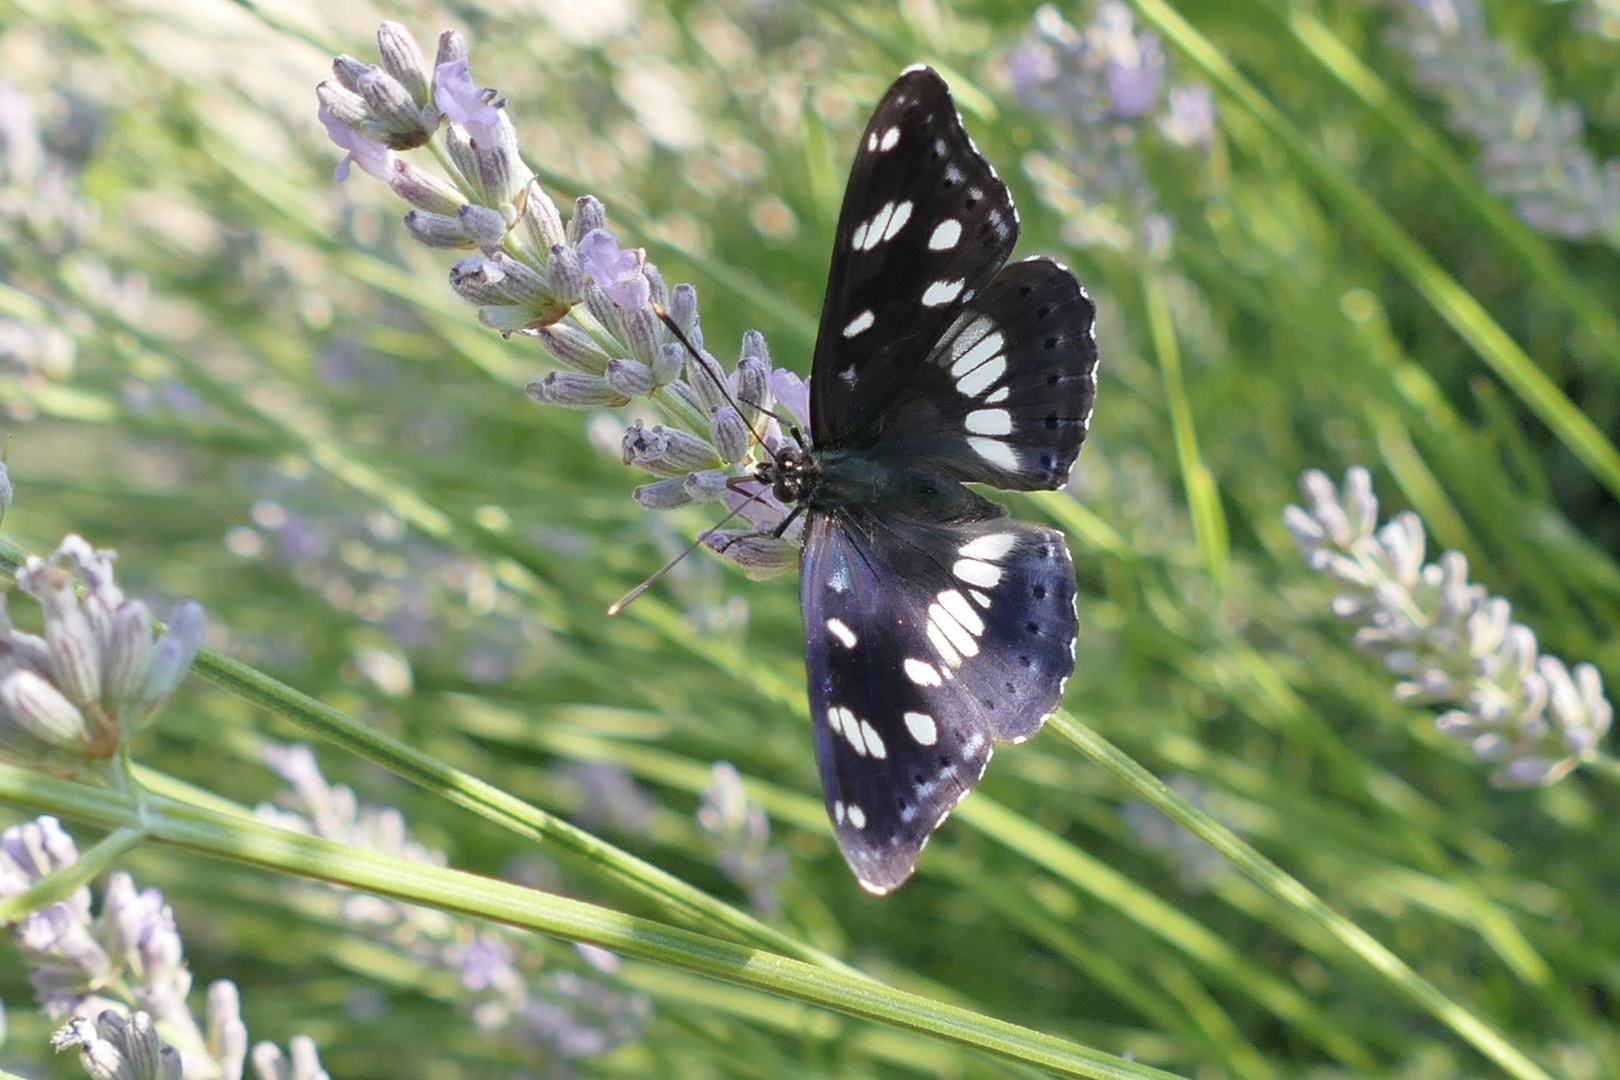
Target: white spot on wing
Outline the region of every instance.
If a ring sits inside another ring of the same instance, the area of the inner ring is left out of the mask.
[[[859,722],[867,751],[872,757],[879,759],[887,759],[886,745],[876,730],[869,722],[863,720]]]
[[[962,664],[963,658],[932,615],[938,604],[930,607],[930,615],[925,628],[927,636],[947,668],[956,668]],[[976,647],[976,643],[959,627],[955,628],[968,642]],[[944,614],[942,609],[938,609],[947,621],[950,617]]]
[[[938,734],[937,726],[932,716],[918,712],[905,712],[904,719],[908,730],[916,741],[923,746],[931,746],[936,743]]]
[[[1002,569],[992,563],[970,558],[964,558],[955,562],[952,569],[953,575],[967,583],[985,588],[991,588],[998,584],[1003,574]]]
[[[897,144],[900,138],[900,131],[898,127],[892,126],[884,132],[877,147],[881,151],[886,152],[893,149]]]
[[[988,533],[964,544],[957,552],[963,558],[969,558],[994,561],[1000,559],[1008,553],[1018,541],[1015,533]]]
[[[841,825],[844,824],[846,817],[846,807],[842,800],[836,800],[834,806],[834,812],[837,823]]]
[[[853,630],[841,620],[836,618],[828,618],[826,622],[826,628],[834,636],[847,648],[854,648],[857,643],[857,636]]]
[[[868,152],[876,152],[878,145],[878,137],[875,131],[868,136],[867,145]]]
[[[841,566],[828,578],[827,587],[832,591],[841,595],[849,588],[849,576],[847,567]]]
[[[1002,386],[988,394],[984,399],[987,404],[996,404],[1005,401],[1009,395],[1009,387]]]
[[[851,319],[841,333],[846,339],[855,337],[871,327],[875,321],[875,314],[870,310],[866,310]]]
[[[939,307],[954,301],[960,293],[965,283],[965,279],[958,279],[953,281],[936,281],[930,285],[921,298],[922,305],[926,307]]]
[[[991,598],[987,594],[976,589],[970,589],[969,592],[972,598],[980,607],[988,609],[992,603]]]
[[[1014,451],[1005,443],[999,440],[985,437],[972,436],[967,440],[970,447],[983,458],[991,463],[1010,471],[1015,471],[1018,467],[1018,460]]]
[[[957,391],[967,397],[976,397],[999,379],[1005,371],[1007,365],[1004,355],[998,354],[961,377],[956,384]]]
[[[866,825],[867,819],[863,809],[858,805],[854,804],[850,804],[847,809],[847,816],[849,824],[854,828],[858,830],[863,829]]]
[[[928,249],[935,251],[947,250],[955,247],[960,239],[962,231],[960,222],[954,219],[946,219],[936,226],[932,233],[928,242]]]
[[[1006,409],[991,408],[975,410],[967,415],[965,425],[968,431],[980,435],[1007,435],[1013,430],[1010,414]]]
[[[1005,343],[1004,336],[999,332],[991,332],[995,327],[987,320],[979,320],[960,336],[954,344],[951,372],[953,377],[960,378],[1001,352]],[[982,324],[985,329],[968,341],[968,337]]]
[[[935,637],[935,632],[946,641],[953,652],[969,657],[979,654],[979,644],[970,629],[959,621],[950,610],[937,601],[927,609],[929,638],[938,646],[939,642]],[[951,663],[949,655],[945,655],[952,668],[960,665],[960,657],[955,663]],[[951,590],[958,599],[966,606],[965,598]],[[983,626],[975,613],[973,619]]]
[[[985,628],[985,624],[960,591],[953,589],[940,592],[937,598],[940,605],[970,634],[976,637],[982,635]]]
[[[908,200],[896,206],[881,235],[872,244],[888,241],[893,238],[910,219],[914,204]]]
[[[908,678],[916,685],[930,687],[937,687],[942,685],[942,679],[938,670],[932,665],[925,661],[914,658],[905,658],[903,665],[903,669]]]

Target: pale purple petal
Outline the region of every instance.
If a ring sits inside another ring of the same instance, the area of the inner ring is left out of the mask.
[[[807,430],[809,425],[809,381],[784,368],[774,368],[770,374],[772,392],[779,407],[786,410],[797,423],[802,430]]]
[[[734,489],[728,492],[726,499],[729,509],[740,510],[742,516],[750,522],[755,529],[765,531],[774,529],[787,515],[788,509],[769,489],[757,483],[737,486],[743,490]]]
[[[478,146],[492,147],[498,141],[499,111],[491,99],[493,95],[475,84],[470,74],[468,61],[464,58],[436,66],[433,83],[435,104],[448,120],[467,126]]]
[[[593,229],[578,244],[581,263],[588,277],[605,292],[621,310],[629,311],[638,310],[650,301],[650,285],[642,271],[642,259],[636,251],[625,251],[619,248],[616,238],[606,229]]]
[[[334,180],[340,183],[348,179],[350,162],[359,164],[363,171],[378,179],[386,181],[393,166],[394,153],[385,146],[367,139],[360,133],[337,120],[323,105],[318,110],[318,117],[325,127],[332,142],[348,153],[334,171]]]

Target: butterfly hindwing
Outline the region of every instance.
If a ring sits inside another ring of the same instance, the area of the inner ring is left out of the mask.
[[[873,433],[872,422],[914,375],[916,365],[954,321],[962,304],[983,290],[1011,253],[1018,235],[1017,216],[1009,192],[966,134],[944,79],[930,69],[919,67],[904,71],[877,106],[858,146],[840,216],[812,369],[812,437],[818,447],[845,445]]]
[[[998,741],[1024,741],[1056,707],[1072,665],[1076,628],[1072,566],[1061,533],[1003,517],[935,524],[851,510],[812,514],[807,528],[801,592],[814,737],[826,804],[842,853],[864,889],[885,894],[906,880],[930,835],[980,778]]]
[[[1033,258],[1005,266],[987,288],[964,307],[909,384],[876,424],[882,434],[871,452],[889,459],[925,461],[960,480],[981,482],[1009,490],[1051,489],[1065,483],[1089,426],[1095,394],[1098,354],[1094,336],[1095,307],[1071,272],[1055,259]]]

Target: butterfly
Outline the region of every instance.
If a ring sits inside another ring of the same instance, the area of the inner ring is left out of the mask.
[[[1027,741],[1057,707],[1073,667],[1078,624],[1073,566],[1061,532],[1008,518],[1006,509],[964,485],[977,483],[1008,490],[1054,489],[1064,485],[1089,427],[1096,387],[1095,307],[1070,270],[1048,257],[1008,263],[1020,226],[1009,191],[966,133],[945,80],[926,65],[904,70],[879,103],[861,138],[842,206],[812,366],[808,447],[781,449],[755,476],[805,517],[801,601],[815,750],[827,808],[841,852],[862,888],[885,895],[908,879],[927,840],[984,774],[996,744]]]

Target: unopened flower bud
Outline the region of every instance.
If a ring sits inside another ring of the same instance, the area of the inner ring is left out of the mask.
[[[546,268],[548,284],[551,294],[560,300],[571,304],[580,302],[584,294],[585,276],[577,251],[571,246],[560,244],[550,247]]]
[[[588,234],[597,229],[607,229],[607,216],[603,204],[593,196],[585,195],[576,200],[574,211],[568,227],[568,242],[577,246]]]
[[[639,307],[623,311],[621,316],[625,340],[636,359],[650,366],[659,356],[662,344],[660,337],[661,324],[650,306],[645,304]]]
[[[206,635],[206,619],[202,608],[197,602],[189,599],[178,602],[170,615],[166,631],[153,648],[144,693],[129,701],[123,717],[133,730],[152,718],[186,677]]]
[[[668,311],[673,321],[686,335],[694,347],[701,349],[703,345],[703,336],[698,314],[696,289],[688,283],[679,283],[671,290]]]
[[[686,380],[702,402],[706,414],[728,403],[723,387],[724,373],[718,361],[700,347],[697,355],[688,353],[686,360]]]
[[[686,478],[677,476],[642,485],[634,489],[632,495],[636,502],[643,507],[650,510],[668,510],[691,504],[693,500],[686,490]]]
[[[435,69],[442,65],[449,64],[459,60],[467,60],[469,53],[467,42],[456,30],[446,30],[439,36],[434,64]]]
[[[385,71],[402,85],[418,109],[430,103],[429,77],[424,58],[415,40],[403,26],[391,21],[385,21],[378,27],[377,38],[380,58]]]
[[[710,426],[711,440],[722,461],[731,464],[739,463],[746,457],[750,447],[750,431],[737,410],[726,404],[715,410],[711,417]]]
[[[789,541],[759,536],[754,532],[726,530],[711,533],[705,540],[706,545],[718,554],[742,568],[747,576],[754,579],[766,578],[786,571],[799,565],[799,549]]]
[[[700,502],[718,501],[727,498],[730,493],[729,481],[734,480],[733,474],[721,469],[702,469],[684,476],[684,489],[692,500]]]
[[[387,134],[386,143],[392,150],[405,150],[424,145],[431,135],[422,124],[420,109],[402,84],[380,68],[371,67],[358,78],[357,91],[370,107]]]
[[[210,1055],[219,1063],[223,1080],[240,1080],[242,1069],[248,1050],[248,1033],[240,1014],[240,995],[235,983],[221,978],[208,986],[206,1016],[207,1044]]]
[[[669,289],[658,268],[650,262],[643,262],[642,272],[648,284],[649,290],[649,302],[653,304],[667,309],[669,302]]]
[[[683,367],[685,355],[684,347],[678,343],[668,343],[662,346],[652,367],[655,382],[660,386],[668,385],[679,376]]]
[[[453,123],[444,130],[445,150],[457,172],[471,185],[477,185],[479,177],[477,157],[471,138],[465,126]]]
[[[586,333],[570,320],[540,329],[536,335],[549,353],[560,362],[578,371],[599,375],[605,372],[610,356]]]
[[[774,403],[770,388],[769,370],[766,362],[745,353],[739,361],[736,370],[735,395],[744,420],[750,426],[757,423],[762,412],[771,410]]]
[[[566,244],[566,231],[555,203],[537,180],[530,180],[524,206],[524,222],[530,242],[539,251],[549,251],[556,246]]]
[[[602,288],[593,281],[587,280],[583,289],[583,302],[593,319],[612,337],[622,341],[624,337],[624,329],[620,310]]]
[[[120,713],[125,703],[136,703],[144,694],[153,645],[153,634],[150,615],[144,604],[131,602],[123,604],[114,616],[108,637],[104,686],[104,705],[115,714]]]
[[[332,81],[323,81],[316,86],[317,100],[335,120],[361,134],[369,134],[373,119],[373,114],[366,102],[357,92]]]
[[[475,304],[512,304],[529,306],[539,309],[551,299],[544,282],[538,273],[521,261],[498,252],[493,258],[471,256],[456,263],[450,271],[450,283],[460,296]]]
[[[526,387],[527,396],[537,402],[578,409],[596,408],[626,404],[628,400],[601,377],[577,372],[554,372],[541,379],[530,382]]]
[[[13,723],[33,737],[57,748],[75,750],[90,742],[91,734],[83,712],[54,685],[43,676],[29,669],[15,669],[0,679],[0,723]]]
[[[464,204],[457,211],[463,229],[485,253],[497,258],[508,228],[506,220],[500,212],[483,206]]]
[[[459,216],[450,216],[414,209],[403,215],[402,224],[411,237],[425,247],[442,250],[449,250],[472,247],[476,242],[466,233]]]
[[[657,425],[649,429],[639,420],[627,431],[623,441],[623,460],[626,465],[633,465],[657,476],[672,477],[713,466],[717,463],[713,448],[705,441],[685,431]]]
[[[609,384],[625,396],[632,397],[648,396],[653,388],[653,371],[646,365],[631,359],[612,359],[608,363],[605,373],[605,377]]]
[[[395,158],[390,164],[386,181],[393,192],[415,208],[444,216],[457,216],[464,201],[457,190],[441,179],[400,158]]]

